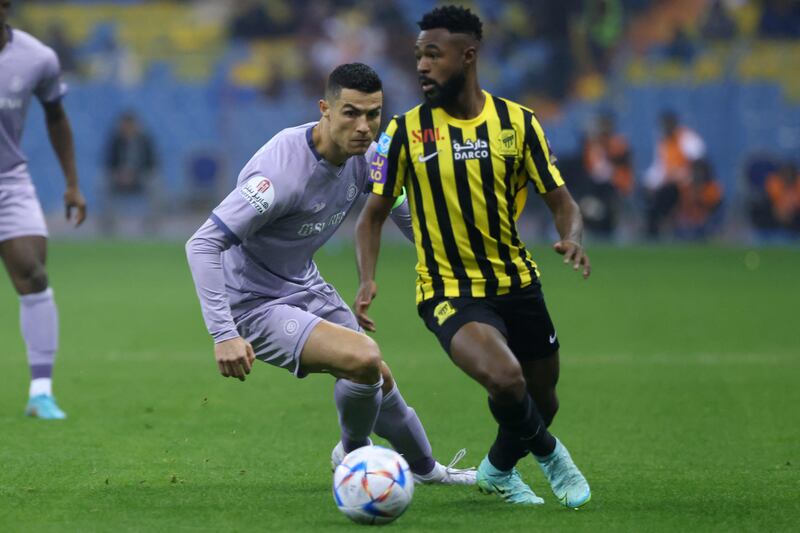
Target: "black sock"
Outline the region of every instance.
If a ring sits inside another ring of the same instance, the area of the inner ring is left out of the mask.
[[[494,446],[496,459],[505,466],[511,463],[515,464],[523,455],[518,455],[523,447],[538,456],[545,456],[551,454],[555,447],[556,440],[548,431],[537,408],[530,395],[526,393],[521,402],[510,404],[498,404],[490,398],[489,403],[490,410],[501,428]],[[502,468],[491,459],[493,465],[499,469],[507,470],[509,468]]]
[[[518,462],[529,453],[528,443],[514,435],[502,427],[499,427],[497,436],[488,453],[489,460],[493,466],[499,470],[507,471],[512,469]]]

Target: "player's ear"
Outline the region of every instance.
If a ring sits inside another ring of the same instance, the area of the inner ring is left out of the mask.
[[[477,60],[477,47],[473,46],[469,46],[464,49],[463,56],[465,66],[470,66],[475,64]]]
[[[324,99],[320,99],[319,102],[319,106],[320,112],[322,116],[329,119],[330,118],[329,116],[331,107],[329,103]]]

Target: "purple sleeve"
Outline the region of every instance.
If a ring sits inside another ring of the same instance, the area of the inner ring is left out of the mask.
[[[51,103],[59,100],[67,93],[67,87],[61,78],[61,72],[58,58],[54,51],[47,49],[47,52],[39,81],[34,92],[38,99],[43,103]]]
[[[412,219],[407,197],[404,195],[402,203],[392,210],[390,216],[395,224],[401,231],[406,238],[411,242],[414,243],[414,236]]]
[[[207,220],[188,241],[186,245],[186,253],[200,303],[203,317],[207,328],[216,343],[240,336],[238,332],[232,317],[225,286],[224,276],[221,261],[221,253],[234,244],[229,237],[211,220]]]

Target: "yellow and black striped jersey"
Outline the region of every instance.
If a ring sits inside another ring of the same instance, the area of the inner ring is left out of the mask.
[[[442,109],[423,104],[392,120],[378,142],[377,151],[371,163],[372,192],[382,196],[397,197],[405,186],[412,215],[417,255],[417,304],[435,296],[454,297],[463,296],[482,297],[503,294],[529,285],[538,278],[536,265],[518,235],[516,221],[526,201],[528,180],[532,181],[541,195],[564,184],[540,124],[530,109],[484,92],[486,99],[483,111],[473,119],[461,120],[451,117]]]

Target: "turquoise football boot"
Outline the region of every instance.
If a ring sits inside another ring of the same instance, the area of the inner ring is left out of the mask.
[[[41,394],[30,398],[24,414],[35,418],[56,420],[65,419],[66,415],[57,405],[53,396],[45,394]]]
[[[527,505],[542,505],[545,501],[536,495],[533,491],[522,479],[515,467],[509,471],[502,471],[495,468],[490,462],[487,455],[481,462],[477,471],[477,483],[479,490],[483,493],[500,495],[507,503]]]
[[[569,508],[576,509],[589,502],[591,495],[590,488],[585,478],[574,463],[568,451],[558,439],[556,439],[556,446],[553,452],[545,457],[535,457],[551,486],[553,493],[561,504]]]

